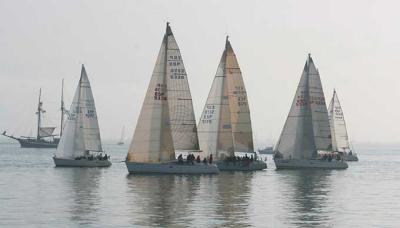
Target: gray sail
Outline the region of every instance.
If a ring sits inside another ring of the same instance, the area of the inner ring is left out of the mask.
[[[169,161],[175,159],[175,153],[170,124],[170,119],[168,99],[167,76],[167,61],[168,57],[167,53],[168,47],[168,37],[171,33],[171,31],[168,24],[162,43],[148,88],[142,107],[133,137],[129,149],[127,157],[127,161],[134,162],[155,163]]]
[[[167,54],[167,68],[166,72],[168,95],[169,112],[172,135],[175,150],[199,150],[199,146],[198,139],[196,122],[190,90],[187,75],[179,47],[169,26],[167,29]]]
[[[319,74],[315,66],[311,57],[309,56],[306,63],[290,110],[275,150],[280,153],[286,158],[307,159],[317,157],[317,150],[327,150],[331,147],[330,138],[330,132],[329,121],[323,92]]]

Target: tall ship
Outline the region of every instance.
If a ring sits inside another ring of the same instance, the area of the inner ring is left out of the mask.
[[[53,159],[56,166],[83,167],[107,167],[111,165],[108,155],[104,153],[101,142],[97,113],[91,87],[84,65],[82,65],[81,74],[79,82],[71,105],[68,117],[65,124],[64,133],[62,136]]]
[[[42,115],[46,112],[43,108],[43,103],[41,99],[41,88],[39,91],[39,96],[37,110],[35,114],[37,115],[36,137],[24,136],[17,137],[10,135],[5,131],[1,134],[7,137],[18,141],[22,148],[56,148],[60,140],[62,133],[63,124],[65,112],[63,97],[63,83],[62,81],[61,102],[61,108],[60,135],[53,134],[56,127],[52,126],[43,126],[42,121]]]
[[[141,173],[186,174],[215,174],[219,172],[217,166],[206,161],[201,162],[200,159],[183,161],[181,154],[176,160],[175,150],[198,151],[198,144],[196,124],[186,71],[184,67],[180,50],[168,22],[166,30],[144,100],[129,149],[125,163],[129,172],[134,174]]]
[[[358,161],[358,157],[356,153],[351,150],[350,145],[346,124],[342,108],[338,98],[336,90],[334,90],[333,95],[328,110],[331,129],[332,141],[332,147],[333,151],[338,152],[342,156],[345,161]]]
[[[233,50],[228,37],[226,36],[225,47],[204,108],[199,122],[198,131],[201,151],[214,157],[220,170],[235,170],[239,171],[260,170],[267,168],[266,163],[258,159],[253,144],[253,135],[247,94],[242,75],[236,56]],[[235,156],[235,152],[241,152],[246,153],[244,157]],[[247,152],[252,155],[247,156]]]
[[[281,134],[275,149],[274,161],[277,169],[317,168],[328,169],[345,169],[349,166],[338,156],[333,159],[331,133],[329,119],[323,90],[319,72],[316,67],[310,54],[309,54],[288,115]],[[319,156],[319,151],[323,151],[330,154],[324,159]]]

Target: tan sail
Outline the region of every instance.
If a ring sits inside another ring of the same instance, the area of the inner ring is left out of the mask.
[[[128,152],[127,161],[134,162],[154,163],[168,161],[175,159],[175,154],[170,125],[170,121],[168,101],[167,74],[167,64],[168,36],[173,35],[169,26],[167,23],[167,27],[153,72],[144,101],[142,107],[130,147]]]
[[[241,152],[254,152],[252,130],[251,122],[249,105],[248,103],[247,94],[242,75],[236,56],[228,39],[226,41],[226,63],[225,70],[228,87],[229,104],[231,116],[231,120],[232,130],[234,145],[234,151]]]

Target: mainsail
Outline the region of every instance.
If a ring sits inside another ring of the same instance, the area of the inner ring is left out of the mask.
[[[253,151],[253,145],[251,124],[246,92],[241,72],[237,60],[227,36],[225,48],[223,53],[210,91],[201,117],[198,130],[200,143],[200,148],[208,154],[213,154],[214,157],[219,158],[226,156],[233,155],[235,151],[248,152]]]
[[[325,99],[319,74],[310,55],[309,55],[307,60],[288,116],[276,147],[276,151],[280,153],[286,158],[309,159],[317,156],[317,150],[331,150],[331,141],[329,120],[325,103]]]
[[[166,70],[165,75],[167,82],[167,95],[168,99],[170,123],[175,150],[199,150],[199,146],[198,139],[196,122],[190,90],[186,71],[184,66],[182,57],[174,36],[169,26],[167,26],[167,30],[165,44],[166,52]],[[161,61],[165,61],[164,57]]]
[[[333,151],[338,151],[345,152],[345,151],[350,149],[348,135],[345,121],[343,111],[340,104],[336,91],[334,90],[333,96],[332,98],[328,109],[331,129],[332,141],[332,147]]]
[[[89,80],[85,70],[85,67],[82,65],[81,75],[78,86],[75,92],[74,98],[70,108],[70,113],[66,122],[60,142],[57,148],[57,155],[61,157],[70,158],[83,155],[89,151],[94,151],[98,152],[102,151],[102,148],[99,128],[95,104]]]
[[[173,34],[167,22],[167,27],[157,59],[144,101],[142,107],[130,147],[128,152],[127,161],[134,162],[138,162],[153,163],[169,161],[175,159],[175,152],[171,129],[169,106],[168,97],[169,94],[167,86],[168,79],[167,77],[168,63],[168,44],[169,36]]]

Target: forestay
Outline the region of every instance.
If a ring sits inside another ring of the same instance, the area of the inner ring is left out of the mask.
[[[134,162],[154,163],[175,160],[175,155],[170,123],[170,118],[168,101],[167,76],[167,70],[170,69],[167,65],[168,51],[168,36],[172,34],[168,24],[167,25],[167,29],[163,39],[162,43],[148,88],[142,107],[133,137],[128,152],[127,161]]]
[[[276,147],[276,151],[280,153],[286,158],[306,159],[316,157],[318,150],[328,150],[331,148],[330,129],[324,94],[322,88],[319,73],[315,66],[311,57],[309,56],[304,68],[294,99],[283,129]]]
[[[338,151],[345,152],[350,149],[347,130],[344,117],[343,111],[338,98],[336,91],[334,90],[333,96],[332,98],[328,109],[331,129],[332,141],[332,147],[333,151]]]
[[[57,156],[65,158],[74,158],[83,155],[89,151],[101,152],[102,148],[99,128],[95,104],[89,80],[84,66],[82,64],[81,76],[70,108],[70,112],[68,116],[60,142],[57,148]]]

